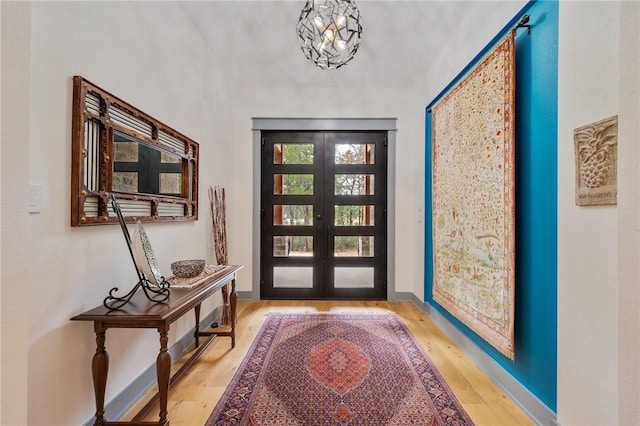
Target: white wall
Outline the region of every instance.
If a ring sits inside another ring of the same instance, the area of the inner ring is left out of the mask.
[[[218,153],[224,140],[219,129],[228,117],[223,105],[210,101],[224,96],[224,82],[209,50],[176,3],[126,2],[38,2],[19,14],[3,14],[3,48],[6,31],[10,37],[27,40],[10,47],[21,50],[8,57],[3,49],[3,70],[13,71],[11,83],[20,85],[5,92],[5,77],[3,73],[3,107],[15,105],[16,122],[3,120],[3,152],[10,157],[3,157],[3,202],[13,215],[3,215],[3,228],[11,232],[3,235],[3,341],[14,353],[9,362],[16,362],[17,380],[5,383],[3,371],[3,402],[16,404],[2,420],[10,424],[51,425],[79,424],[90,418],[95,410],[90,368],[95,342],[91,323],[71,323],[68,318],[100,304],[111,288],[117,286],[126,291],[135,284],[136,278],[121,231],[117,226],[70,228],[70,185],[72,76],[77,73],[200,143],[201,166],[200,175],[200,220],[194,223],[145,225],[163,272],[169,273],[169,262],[182,258],[213,258],[207,191],[209,185],[228,184],[229,166]],[[107,402],[156,360],[159,336],[152,330],[109,330],[106,343],[111,359],[106,398]],[[28,183],[42,185],[45,194],[41,214],[27,214],[26,191]],[[173,325],[169,345],[192,328],[193,319],[191,315]],[[15,57],[21,59],[19,71],[9,68]],[[212,299],[204,308],[203,316],[215,306]],[[3,3],[3,13],[19,7]],[[9,134],[13,139],[5,138],[4,126],[15,130]],[[15,17],[20,27],[4,23]],[[28,381],[21,367],[28,361]],[[28,413],[20,408],[28,402]],[[16,337],[9,341],[5,333]]]
[[[24,260],[29,258],[29,246],[25,236],[28,232],[28,219],[26,213],[28,186],[29,109],[30,41],[30,5],[23,3],[3,3],[1,20],[2,76],[2,121],[1,132],[2,146],[1,181],[2,204],[0,218],[1,224],[0,228],[2,252],[1,265],[1,320],[2,348],[0,369],[2,369],[1,394],[2,415],[0,424],[26,425],[27,405],[27,372],[28,300],[27,296],[28,276]]]
[[[619,282],[618,305],[618,340],[620,349],[618,355],[618,423],[623,424],[640,424],[640,249],[640,48],[640,2],[623,2],[620,6],[620,66],[619,89],[619,189],[618,216],[618,276]]]
[[[559,32],[558,232],[558,423],[565,425],[636,424],[640,419],[638,415],[638,391],[640,387],[638,357],[639,326],[638,321],[638,183],[638,88],[640,71],[638,67],[638,2],[560,2]],[[579,207],[574,203],[575,177],[573,139],[573,129],[619,113],[619,178],[618,206],[601,206]]]

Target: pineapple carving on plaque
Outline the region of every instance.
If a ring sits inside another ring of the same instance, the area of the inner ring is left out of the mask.
[[[576,205],[594,205],[617,204],[617,151],[618,117],[614,116],[574,129],[574,142],[576,162]]]

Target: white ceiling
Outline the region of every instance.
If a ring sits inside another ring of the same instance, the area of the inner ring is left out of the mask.
[[[363,40],[355,58],[345,66],[335,70],[321,70],[306,59],[300,49],[295,31],[298,18],[305,1],[237,1],[180,1],[181,7],[198,30],[216,58],[225,62],[225,69],[233,70],[233,76],[246,85],[269,86],[308,87],[412,86],[421,83],[429,73],[430,64],[447,53],[441,46],[459,46],[458,56],[467,59],[459,65],[458,71],[481,50],[524,5],[526,1],[375,1],[357,1],[363,21]]]

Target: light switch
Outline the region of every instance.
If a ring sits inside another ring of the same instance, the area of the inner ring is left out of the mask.
[[[31,184],[29,187],[29,213],[40,213],[42,209],[43,186]]]

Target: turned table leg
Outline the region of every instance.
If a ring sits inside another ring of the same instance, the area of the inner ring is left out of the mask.
[[[168,424],[168,420],[167,418],[168,412],[167,408],[168,402],[168,396],[170,380],[171,355],[168,351],[167,345],[168,341],[168,330],[159,330],[160,336],[160,350],[156,362],[158,388],[160,411],[160,419],[159,424]]]
[[[96,323],[94,326],[96,337],[96,351],[92,360],[92,376],[93,380],[96,405],[95,421],[94,425],[103,425],[105,421],[104,416],[105,412],[104,407],[104,402],[109,361],[109,356],[105,348],[106,330]]]
[[[231,333],[230,331],[232,342],[232,348],[236,347],[235,346],[235,334],[237,319],[236,313],[237,303],[236,282],[235,277],[231,282],[231,293],[230,298],[231,318],[230,320],[231,324]]]
[[[195,348],[199,348],[200,324],[200,320],[201,304],[199,303],[194,307],[195,319],[195,328],[194,332],[195,344]]]

